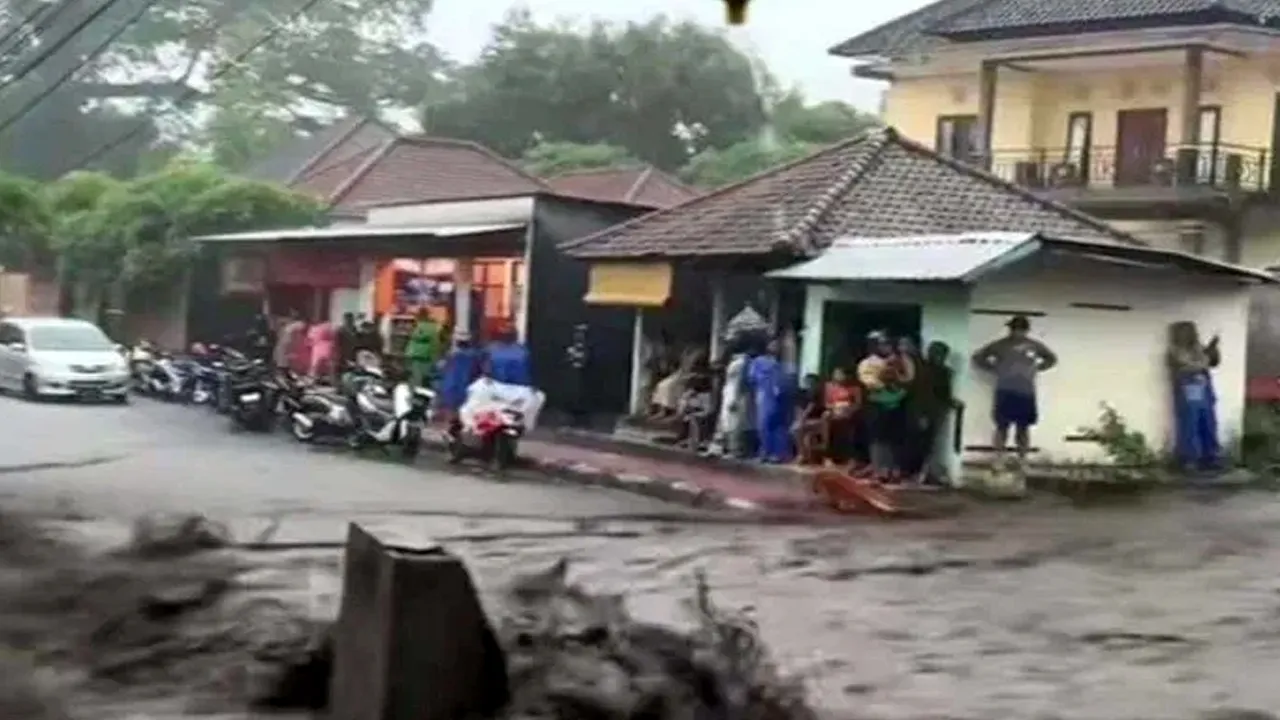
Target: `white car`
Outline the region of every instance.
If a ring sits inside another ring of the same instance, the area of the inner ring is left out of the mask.
[[[97,326],[84,320],[59,318],[7,318],[0,322],[0,388],[21,392],[28,400],[44,397],[65,397],[89,399],[108,399],[121,403],[128,402],[129,380],[128,364],[115,343]]]

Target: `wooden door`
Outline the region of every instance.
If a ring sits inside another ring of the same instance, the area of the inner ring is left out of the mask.
[[[1165,109],[1120,110],[1117,115],[1117,143],[1115,169],[1115,181],[1117,185],[1130,185],[1152,183],[1152,171],[1155,164],[1164,158],[1166,147],[1167,113]]]

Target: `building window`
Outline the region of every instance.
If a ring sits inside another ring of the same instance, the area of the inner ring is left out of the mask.
[[[1088,112],[1074,112],[1069,115],[1067,125],[1067,131],[1064,162],[1071,166],[1076,176],[1082,180],[1087,180],[1090,163],[1090,149],[1092,142],[1092,114]]]
[[[976,115],[939,116],[937,123],[936,142],[935,149],[942,154],[968,162],[975,160],[979,153],[978,120]]]

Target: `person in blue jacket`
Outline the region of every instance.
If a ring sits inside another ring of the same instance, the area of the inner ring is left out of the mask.
[[[789,411],[787,404],[787,371],[779,357],[780,346],[777,340],[769,341],[766,351],[751,360],[747,370],[747,380],[755,400],[756,417],[759,447],[758,457],[761,461],[773,463],[785,462],[790,454]]]
[[[469,333],[460,329],[455,336],[453,349],[446,356],[440,382],[439,401],[441,408],[455,414],[466,400],[468,387],[479,377],[484,361],[484,353],[473,346]]]
[[[1176,433],[1176,453],[1178,461],[1187,470],[1203,470],[1216,468],[1220,461],[1221,448],[1218,437],[1218,424],[1216,412],[1216,396],[1211,373],[1220,363],[1219,340],[1216,336],[1202,346],[1195,323],[1181,321],[1170,326],[1170,348],[1167,355],[1174,395],[1173,404]]]
[[[488,376],[497,382],[523,386],[531,386],[532,382],[529,352],[525,346],[518,341],[518,337],[513,327],[507,326],[499,331],[495,340],[487,348]]]

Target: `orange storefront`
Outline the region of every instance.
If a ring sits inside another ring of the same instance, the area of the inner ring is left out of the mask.
[[[411,317],[425,307],[436,321],[445,324],[452,324],[453,307],[446,299],[452,293],[457,272],[469,262],[450,259],[396,259],[380,263],[376,275],[374,291],[374,313],[396,317]],[[521,296],[520,282],[523,275],[523,261],[511,258],[478,258],[470,261],[473,293],[479,304],[472,310],[481,313],[479,325],[482,333],[491,334],[503,327],[514,325]]]

